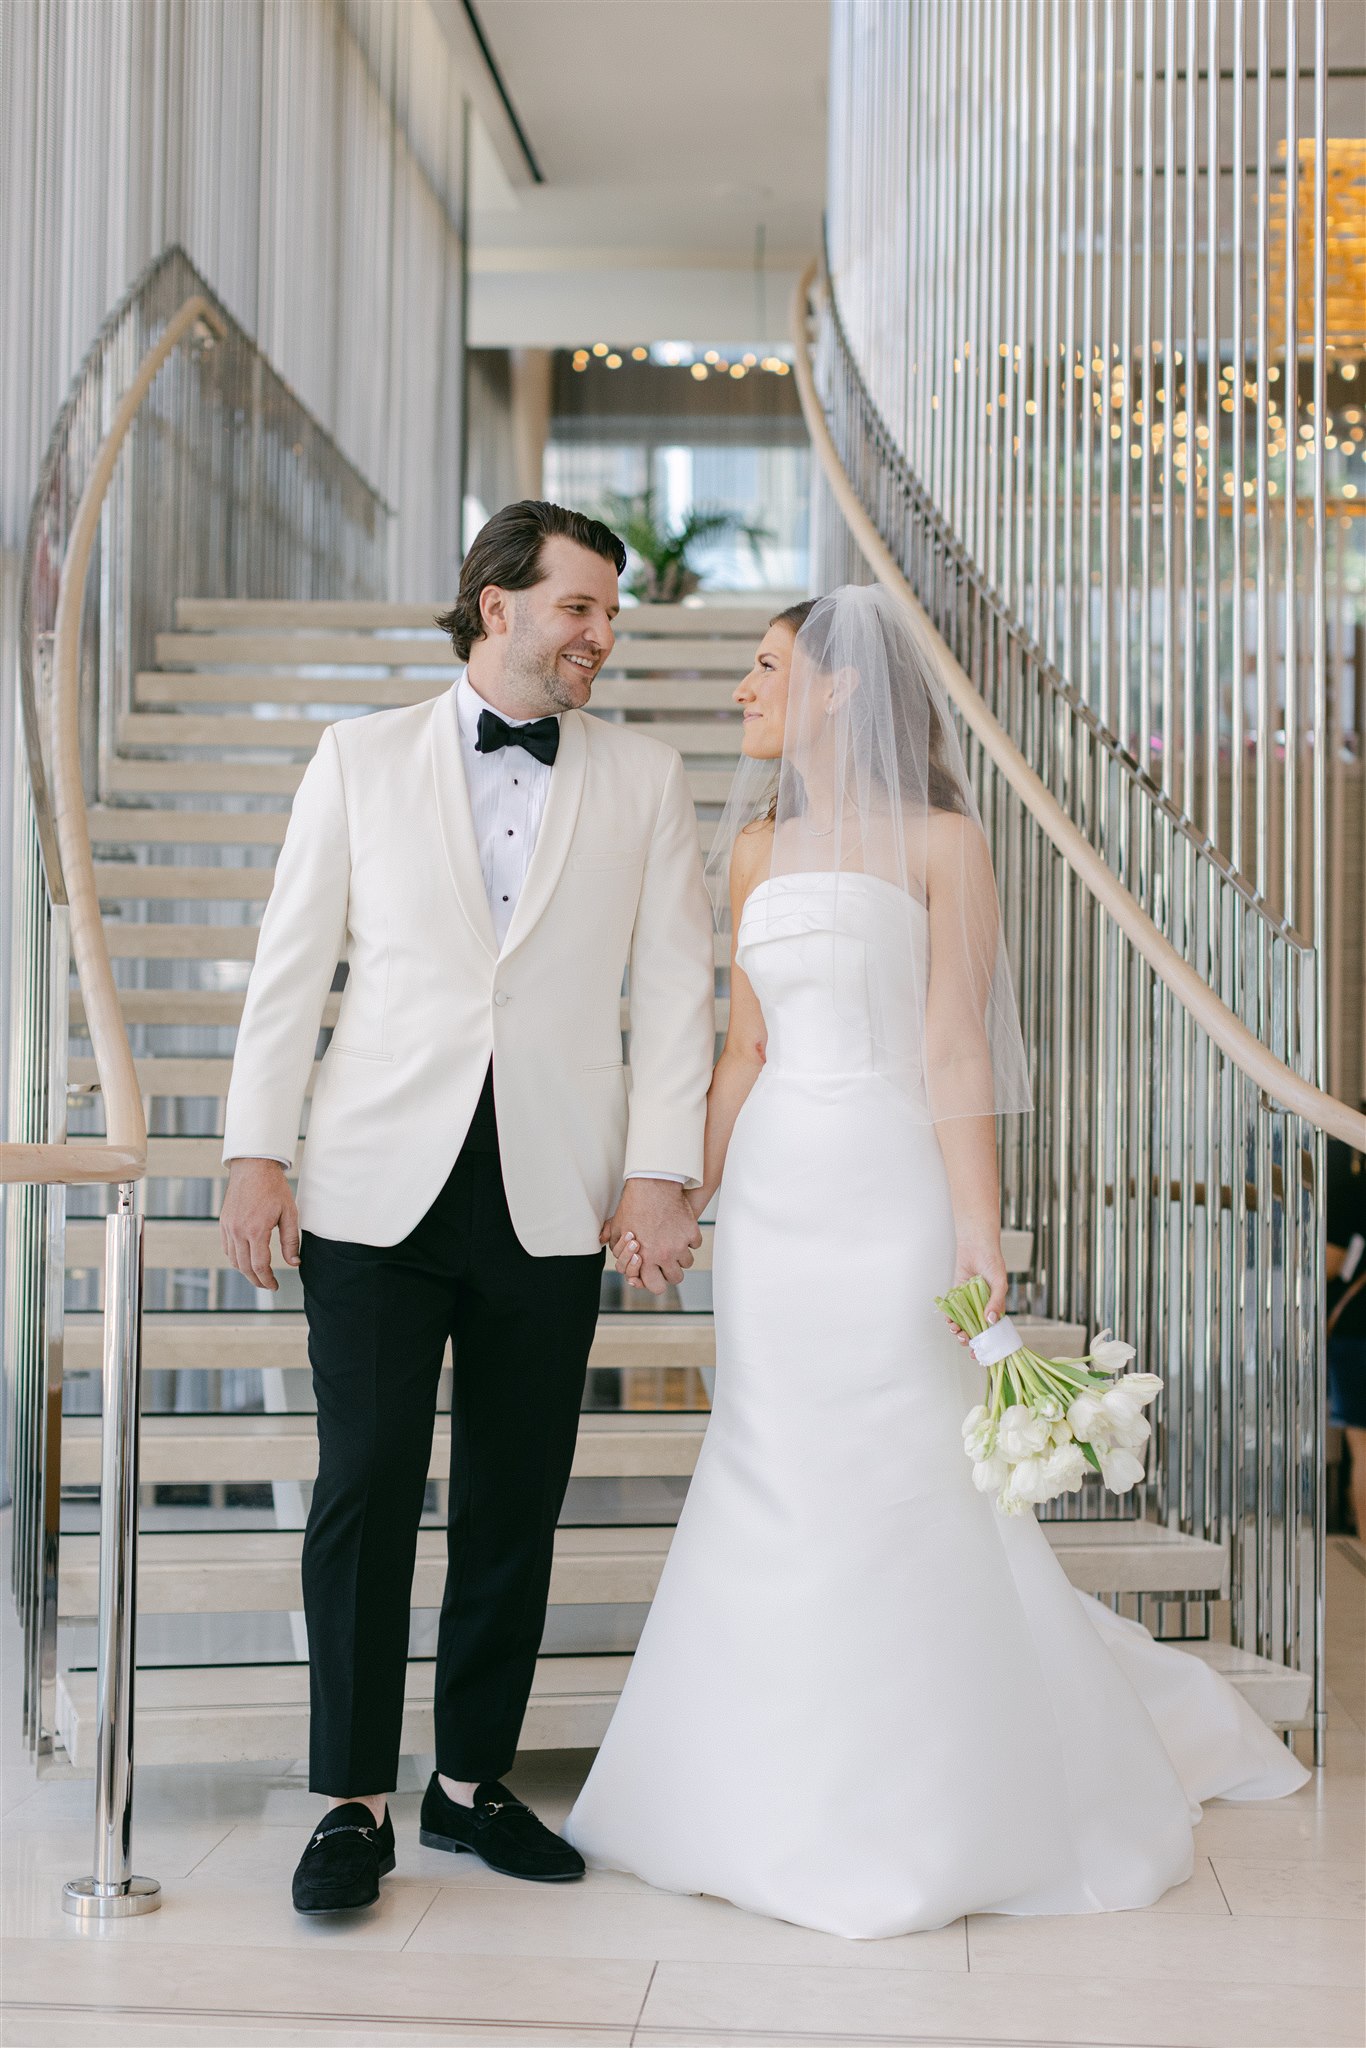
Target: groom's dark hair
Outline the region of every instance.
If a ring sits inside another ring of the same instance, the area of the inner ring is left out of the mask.
[[[545,539],[560,535],[612,562],[619,575],[626,566],[626,549],[616,534],[597,518],[547,502],[527,499],[506,505],[491,517],[477,534],[462,562],[456,601],[451,610],[436,617],[435,624],[450,636],[458,660],[467,660],[474,642],[485,636],[479,601],[485,586],[516,591],[533,587],[545,574],[541,559]]]

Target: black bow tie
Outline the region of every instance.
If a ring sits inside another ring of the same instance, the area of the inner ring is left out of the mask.
[[[477,738],[477,752],[492,754],[509,745],[520,747],[547,766],[553,766],[558,750],[560,735],[559,719],[552,716],[515,726],[510,725],[495,712],[484,708],[479,714]]]

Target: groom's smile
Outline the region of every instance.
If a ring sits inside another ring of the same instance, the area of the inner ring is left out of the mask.
[[[555,535],[545,542],[540,555],[541,576],[531,585],[511,590],[491,589],[485,593],[485,635],[470,649],[471,681],[510,715],[530,717],[581,709],[589,702],[593,682],[615,645],[613,623],[620,605],[614,565],[564,536]]]

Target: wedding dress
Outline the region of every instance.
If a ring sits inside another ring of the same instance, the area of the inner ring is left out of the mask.
[[[1071,1587],[1032,1514],[1009,1518],[973,1486],[960,1429],[984,1376],[932,1306],[954,1271],[955,1236],[944,1165],[926,1108],[915,1002],[889,1003],[899,969],[924,985],[927,913],[914,898],[874,875],[784,873],[758,885],[738,932],[738,958],[758,994],[768,1031],[766,1063],[735,1124],[719,1200],[713,1274],[717,1353],[713,1414],[657,1594],[610,1729],[565,1831],[591,1865],[626,1870],[665,1890],[713,1894],[755,1911],[844,1936],[875,1937],[940,1926],[967,1912],[1057,1914],[1144,1907],[1190,1876],[1200,1801],[1280,1797],[1309,1775],[1224,1679]]]

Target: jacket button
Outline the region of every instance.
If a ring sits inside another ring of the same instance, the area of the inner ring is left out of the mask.
[[[505,1006],[510,999],[507,993],[501,989],[495,992],[493,1000],[496,1006],[501,1007]]]

